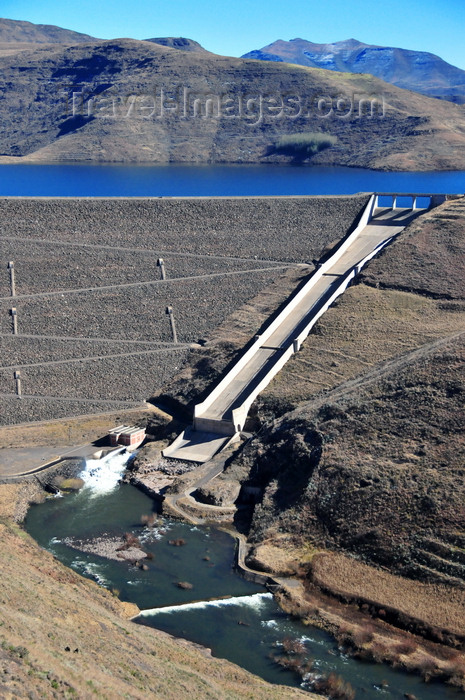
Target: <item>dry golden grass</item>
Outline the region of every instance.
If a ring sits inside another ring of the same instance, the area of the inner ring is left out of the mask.
[[[52,446],[77,445],[87,442],[91,442],[107,434],[109,429],[121,423],[137,423],[151,416],[155,413],[160,416],[167,416],[163,412],[148,404],[146,409],[132,409],[102,414],[61,419],[9,426],[0,427],[0,447],[13,448],[20,448],[26,446]]]
[[[272,538],[254,547],[250,552],[247,558],[249,565],[253,568],[280,576],[292,576],[298,574],[303,566],[308,565],[319,550],[315,549],[311,544],[297,545],[290,536],[274,534]]]
[[[465,327],[465,304],[457,303],[457,310],[446,310],[443,302],[407,292],[394,290],[381,290],[361,284],[348,289],[335,306],[327,311],[303,345],[299,353],[293,356],[262,394],[263,397],[287,399],[296,402],[308,400],[323,389],[330,389],[347,380],[362,374],[379,363],[404,354]]]
[[[465,197],[445,203],[424,214],[413,222],[397,240],[367,267],[361,277],[370,284],[385,287],[407,289],[449,300],[465,300]]]
[[[414,220],[394,243],[367,265],[361,276],[362,283],[348,289],[332,308],[327,311],[316,326],[298,354],[294,355],[263,393],[263,397],[277,397],[295,401],[305,401],[323,389],[329,389],[368,370],[376,364],[398,356],[465,328],[465,287],[464,283],[465,263],[465,198],[447,202]]]
[[[448,631],[453,635],[465,636],[465,591],[409,580],[375,568],[341,554],[332,553],[316,554],[312,561],[312,574],[314,582],[324,589],[349,599],[359,601],[364,600],[380,609],[386,610],[390,608],[398,611],[408,618],[420,621],[430,627]]]
[[[0,518],[3,519],[8,518],[13,519],[15,515],[17,499],[22,488],[22,484],[6,484],[1,486],[0,491]]]
[[[340,647],[348,654],[360,659],[389,664],[423,676],[426,681],[432,678],[440,679],[463,690],[465,686],[465,654],[456,649],[438,644],[387,624],[383,619],[369,618],[360,612],[355,606],[340,602],[336,598],[323,593],[314,586],[307,589],[303,595],[299,588],[284,586],[276,594],[282,608],[291,615],[302,618],[306,623],[315,625],[326,630],[335,636]]]

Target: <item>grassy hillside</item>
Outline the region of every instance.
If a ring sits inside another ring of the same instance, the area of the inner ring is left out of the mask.
[[[465,168],[465,114],[463,108],[407,92],[367,75],[354,75],[277,63],[222,57],[207,53],[182,51],[150,42],[125,39],[63,47],[54,45],[0,59],[0,67],[5,87],[0,97],[2,120],[0,155],[32,161],[223,162],[244,163],[289,162],[289,156],[270,153],[283,135],[318,131],[338,139],[334,146],[312,157],[312,162],[389,169],[421,170]],[[375,98],[373,114],[370,99]]]
[[[66,29],[53,25],[36,24],[25,21],[6,19],[1,18],[0,21],[0,44],[5,43],[29,42],[34,45],[42,43],[47,44],[57,43],[58,44],[76,44],[82,42],[88,42],[94,38],[85,34]]]
[[[52,25],[35,24],[25,21],[6,19],[0,18],[0,56],[8,56],[25,51],[32,51],[47,45],[59,44],[64,45],[69,45],[81,43],[88,43],[95,40],[91,36]]]

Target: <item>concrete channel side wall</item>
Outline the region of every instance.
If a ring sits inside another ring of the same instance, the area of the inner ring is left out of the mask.
[[[258,350],[289,315],[313,286],[337,261],[350,246],[372,217],[375,205],[376,197],[373,193],[364,210],[359,223],[352,233],[345,239],[335,252],[311,277],[298,293],[291,300],[283,310],[256,340],[230,371],[204,401],[194,407],[194,428],[201,430],[206,429],[201,420],[201,416],[221,394],[224,390],[255,354]],[[238,422],[234,419],[234,425],[238,426]],[[239,423],[243,427],[243,422]]]
[[[249,395],[244,403],[239,407],[233,410],[232,414],[234,425],[243,427],[252,404],[255,399],[266,387],[287,362],[296,351],[292,342],[277,360],[268,373]],[[342,294],[356,274],[354,270],[352,270],[345,275],[341,283],[330,298],[314,317],[307,327],[307,331],[305,335],[300,335],[301,340],[296,343],[298,348],[301,341],[305,339],[313,326],[324,312],[325,312],[338,296]]]
[[[372,258],[379,253],[381,249],[391,241],[392,237],[384,242],[349,271],[346,274],[329,299],[313,317],[309,323],[293,341],[273,366],[268,373],[251,393],[243,404],[232,412],[234,426],[244,426],[248,413],[253,402],[256,398],[266,387],[287,362],[292,355],[296,353],[318,320],[328,309],[333,303],[337,297],[343,294],[351,282],[359,273],[365,264]]]

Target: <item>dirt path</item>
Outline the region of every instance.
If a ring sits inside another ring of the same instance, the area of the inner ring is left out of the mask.
[[[185,343],[180,343],[166,348],[156,348],[125,353],[91,356],[83,356],[71,358],[64,360],[57,360],[34,363],[28,363],[24,364],[19,362],[13,365],[4,366],[0,366],[0,369],[7,370],[14,370],[19,368],[25,368],[60,365],[78,363],[85,361],[104,360],[120,358],[171,352],[174,350],[185,349],[189,348],[191,344]]]
[[[426,344],[414,350],[392,360],[387,361],[358,377],[348,380],[336,388],[312,400],[305,402],[305,410],[317,409],[326,403],[347,397],[362,388],[364,389],[370,386],[394,371],[403,369],[413,362],[422,359],[426,359],[440,348],[448,343],[458,339],[465,335],[465,329]]]
[[[38,243],[56,246],[66,246],[82,248],[118,251],[140,253],[146,255],[152,255],[157,258],[164,255],[169,256],[191,258],[204,260],[206,258],[214,260],[219,260],[239,262],[267,263],[271,266],[280,266],[280,261],[252,257],[246,258],[242,257],[205,254],[174,251],[165,249],[161,249],[157,251],[145,248],[139,248],[123,246],[112,246],[101,244],[78,243],[57,239],[51,240],[47,239],[6,236],[2,235],[1,240],[10,240],[15,242]],[[301,263],[287,263],[291,266],[302,265],[308,268],[308,265]]]
[[[129,408],[142,407],[141,402],[120,400],[98,399],[92,399],[80,397],[64,397],[48,395],[21,394],[21,399],[48,400],[52,400],[62,402],[85,403],[109,405],[118,406],[122,408],[127,407]],[[18,394],[0,392],[0,397],[9,398],[14,398],[19,399]]]
[[[262,272],[268,272],[272,269],[286,269],[292,267],[296,267],[296,263],[281,263],[271,267],[261,268],[257,268],[235,271],[224,271],[216,273],[169,278],[164,280],[159,279],[110,285],[105,285],[94,287],[86,287],[70,289],[64,289],[53,291],[28,294],[19,294],[14,297],[15,301],[25,299],[30,299],[54,297],[61,297],[65,295],[96,292],[148,286],[161,286],[183,282],[237,276]],[[0,301],[10,301],[13,297],[9,296],[0,297]]]
[[[29,334],[20,333],[15,334],[15,338],[22,339],[35,339],[56,340],[92,342],[115,344],[141,345],[179,347],[179,345],[172,342],[157,340],[151,341],[141,340],[118,339],[114,338],[67,336],[51,335]],[[13,333],[0,333],[0,338],[4,337],[11,338]]]

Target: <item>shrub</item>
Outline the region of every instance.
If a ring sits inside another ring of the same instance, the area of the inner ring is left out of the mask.
[[[290,637],[285,637],[281,642],[284,653],[280,655],[275,654],[271,654],[270,657],[274,662],[283,668],[296,674],[303,679],[306,675],[310,673],[313,667],[314,660],[310,657],[304,643],[298,639],[294,639]]]
[[[360,647],[373,641],[373,631],[368,627],[361,627],[355,631],[352,636],[353,641],[356,646]]]
[[[418,671],[420,672],[426,682],[428,682],[437,670],[437,666],[436,662],[433,657],[428,656],[424,656],[418,661],[417,666]]]
[[[331,135],[318,132],[306,132],[308,133],[290,134],[280,137],[272,149],[272,153],[281,154],[291,156],[299,160],[304,160],[309,158],[317,153],[330,147],[337,143],[337,137]]]
[[[132,533],[128,532],[124,533],[123,542],[115,551],[124,551],[129,549],[133,547],[137,548],[141,548],[141,544],[139,538]]]
[[[127,531],[124,535],[124,539],[127,544],[131,546],[140,547],[140,542],[139,538],[132,533],[128,532]]]
[[[416,650],[417,646],[416,642],[412,639],[405,639],[405,640],[397,643],[394,648],[395,653],[401,655],[407,655],[411,654]]]
[[[462,658],[458,658],[450,661],[447,668],[447,672],[450,677],[462,680],[465,676],[465,660]]]
[[[372,655],[373,660],[379,663],[387,659],[390,655],[388,646],[379,640],[378,642],[374,642],[371,646],[370,650]]]
[[[317,692],[321,692],[326,694],[330,700],[354,700],[355,696],[355,692],[350,683],[345,681],[343,678],[332,672],[326,678],[322,678],[317,681],[314,686]]]

